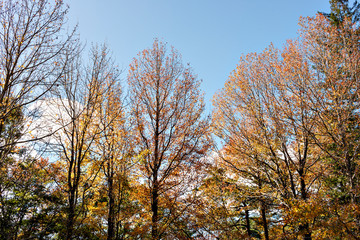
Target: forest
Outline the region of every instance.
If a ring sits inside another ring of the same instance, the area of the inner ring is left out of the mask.
[[[181,54],[174,48],[157,39],[133,59],[126,73],[118,67],[107,44],[94,44],[87,53],[77,28],[69,30],[66,20],[68,8],[61,0],[4,0],[0,5],[0,240],[48,239],[101,239],[114,240],[137,239],[225,239],[338,240],[343,239],[360,239],[360,102],[360,19],[360,3],[344,0],[330,0],[331,12],[301,18],[298,38],[290,40],[280,49],[272,45],[260,52],[243,55],[223,87],[213,97],[211,114],[207,114],[201,83],[191,66],[182,62]]]

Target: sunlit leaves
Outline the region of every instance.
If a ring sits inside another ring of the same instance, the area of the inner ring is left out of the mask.
[[[182,208],[186,207],[186,203],[182,203],[187,193],[196,180],[196,170],[201,164],[200,159],[205,153],[209,146],[207,135],[207,120],[202,118],[202,113],[204,109],[202,94],[199,88],[200,83],[190,68],[182,66],[180,54],[172,48],[169,54],[164,43],[155,40],[152,48],[143,51],[135,58],[130,66],[128,81],[130,86],[131,110],[136,130],[136,141],[140,152],[147,152],[140,161],[139,169],[141,169],[147,188],[145,195],[151,205],[144,206],[151,211],[151,232],[153,239],[157,239],[161,236],[170,234],[168,225],[178,218]]]

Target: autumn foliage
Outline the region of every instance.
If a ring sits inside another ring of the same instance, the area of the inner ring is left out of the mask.
[[[292,239],[302,236],[303,239],[333,239],[337,237],[348,239],[356,239],[359,234],[358,213],[358,145],[357,141],[358,103],[359,90],[358,85],[359,44],[357,25],[346,17],[339,27],[334,27],[327,18],[320,14],[313,18],[303,18],[300,22],[302,27],[300,39],[287,42],[283,49],[277,49],[272,46],[260,53],[254,53],[242,57],[238,65],[223,88],[214,98],[214,132],[226,142],[220,157],[227,163],[227,170],[240,176],[259,188],[262,196],[267,199],[267,226],[263,225],[265,238],[269,239],[267,231],[281,238]]]
[[[131,62],[126,76],[116,65],[108,46],[94,45],[87,56],[74,28],[68,35],[62,30],[67,10],[62,1],[32,0],[0,1],[0,117],[0,239],[205,239],[359,239],[360,233],[360,131],[359,127],[360,93],[360,68],[359,3],[350,8],[347,0],[331,0],[331,14],[320,13],[313,17],[300,18],[300,37],[286,42],[282,48],[277,48],[272,44],[261,52],[243,55],[223,87],[214,95],[212,116],[206,116],[205,104],[200,81],[189,64],[183,64],[180,52],[155,38],[152,46],[140,52]]]

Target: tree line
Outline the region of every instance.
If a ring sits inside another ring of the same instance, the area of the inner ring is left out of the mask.
[[[121,82],[122,74],[106,45],[94,45],[87,55],[75,29],[66,31],[66,16],[68,9],[62,1],[40,0],[1,1],[0,20],[0,175],[0,239],[283,239],[360,239],[359,140],[360,70],[359,4],[341,0],[330,0],[331,12],[300,19],[300,33],[297,39],[287,41],[282,49],[271,45],[262,52],[243,55],[222,89],[213,97],[214,111],[206,117],[204,99],[199,80],[189,64],[183,64],[180,53],[175,49],[156,39],[151,47],[140,52],[130,64],[125,83]],[[222,147],[216,147],[216,141],[222,141]]]

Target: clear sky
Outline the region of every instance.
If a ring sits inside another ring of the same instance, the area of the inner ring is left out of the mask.
[[[125,79],[131,61],[141,50],[151,47],[154,38],[158,38],[179,50],[182,55],[184,63],[190,63],[194,71],[203,82],[202,89],[205,93],[205,98],[208,110],[211,110],[211,98],[217,90],[222,88],[230,73],[235,67],[241,55],[251,52],[260,52],[272,42],[276,47],[282,47],[286,40],[297,37],[299,16],[314,16],[318,11],[329,12],[329,0],[64,0],[70,7],[69,16],[69,23],[72,27],[78,22],[81,39],[89,46],[93,43],[107,43],[117,63],[125,71],[121,78]]]

